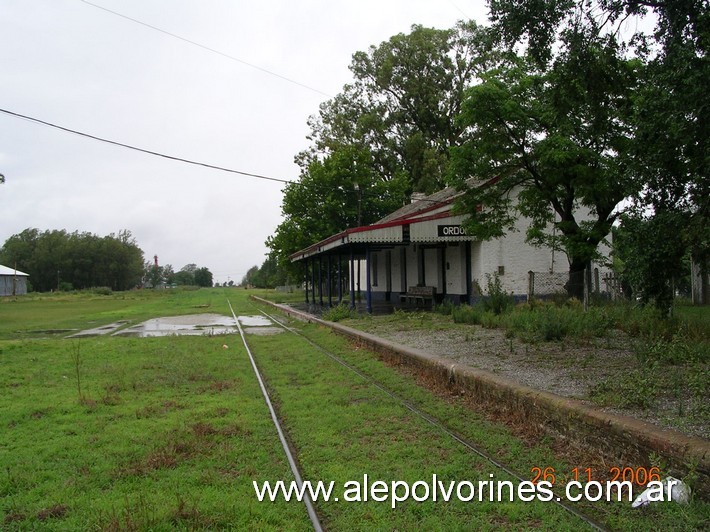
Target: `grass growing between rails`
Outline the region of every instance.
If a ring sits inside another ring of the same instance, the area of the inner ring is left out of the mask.
[[[64,301],[76,309],[64,315],[53,308],[59,303],[52,298],[34,300],[35,307],[23,311],[28,321],[26,328],[0,321],[0,530],[102,530],[243,529],[310,530],[304,506],[296,502],[257,502],[251,481],[291,480],[291,474],[243,348],[236,336],[147,338],[103,337],[69,341],[53,335],[39,338],[25,333],[38,327],[55,328],[55,322],[44,315],[43,307],[75,328],[112,321],[115,312],[132,319],[207,311],[227,314],[226,297],[230,299],[238,315],[256,314],[255,306],[246,300],[247,290],[213,289],[188,292],[151,293],[122,305],[119,294],[111,305],[95,299],[96,312],[81,293]],[[499,481],[506,477],[358,377],[286,333],[273,336],[249,337],[307,480],[359,481],[366,472],[372,480],[428,480],[434,472],[443,480],[487,480],[492,472]],[[321,503],[316,506],[328,529],[441,529],[548,528],[578,530],[584,524],[552,503],[438,503],[407,501],[393,511],[388,503]],[[426,411],[432,413],[525,475],[532,466],[552,466],[564,472],[572,466],[557,460],[544,441],[537,445],[512,437],[507,430],[473,415],[462,405],[439,398],[363,350],[357,349],[324,329],[303,324],[305,332]],[[665,504],[640,514],[623,505],[591,505],[590,510],[616,529],[672,528],[685,529],[699,528],[707,508],[695,502],[688,508]],[[17,307],[12,303],[0,304],[0,319]]]
[[[342,482],[368,474],[370,479],[401,479],[411,482],[429,478],[435,473],[442,479],[487,480],[492,473],[498,480],[508,478],[491,463],[466,450],[448,436],[425,422],[363,379],[312,349],[294,344],[289,336],[279,335],[255,339],[254,350],[288,428],[307,477],[333,479]],[[556,456],[546,438],[540,437],[537,442],[514,437],[508,429],[488,421],[468,408],[464,397],[446,399],[417,384],[414,379],[384,364],[373,353],[354,347],[344,339],[317,325],[294,322],[289,325],[300,329],[304,334],[428,414],[445,421],[448,426],[524,476],[541,463],[555,468],[561,481],[570,478],[573,465]],[[386,504],[357,504],[330,503],[320,507],[327,518],[325,524],[333,529],[480,529],[503,528],[584,529],[584,524],[572,516],[559,513],[560,508],[548,503],[417,503],[411,501],[398,505],[396,513]],[[685,529],[691,530],[703,528],[710,506],[696,500],[689,508],[665,503],[642,513],[630,508],[630,503],[588,503],[579,509],[615,530]]]
[[[492,473],[496,480],[513,480],[507,474],[494,468],[490,463],[466,451],[456,442],[416,416],[363,379],[289,335],[277,336],[254,338],[254,349],[295,447],[306,478],[334,480],[339,487],[351,480],[363,481],[366,474],[371,482],[379,480],[389,483],[395,480],[406,481],[411,485],[420,480],[429,481],[434,473],[442,480],[489,480]],[[388,502],[371,501],[358,503],[328,502],[317,505],[327,527],[336,530],[367,529],[380,530],[425,528],[434,530],[502,528],[528,528],[542,525],[559,529],[575,529],[583,523],[558,507],[541,503],[449,502],[400,502],[394,510]],[[356,352],[342,339],[314,326],[306,326],[306,334],[369,373],[385,379],[388,384],[426,395],[430,401],[437,401],[417,386],[408,387],[393,370],[385,367],[370,354]],[[491,430],[486,434],[515,447],[506,434]],[[439,407],[446,408],[444,402],[438,402]]]

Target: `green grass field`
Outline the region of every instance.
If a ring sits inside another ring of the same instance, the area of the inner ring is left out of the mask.
[[[239,316],[259,313],[243,289],[205,289],[197,291],[134,292],[101,296],[86,294],[32,296],[0,300],[0,529],[25,530],[311,529],[303,504],[296,502],[258,502],[251,483],[293,479],[239,336],[139,338],[103,337],[72,340],[55,331],[88,328],[120,320],[137,321],[153,317],[204,312],[229,314],[228,297]],[[306,480],[335,481],[337,487],[352,479],[429,481],[434,473],[443,480],[507,480],[507,475],[466,449],[366,381],[287,333],[247,337],[284,423]],[[332,530],[407,529],[457,530],[486,529],[585,529],[582,521],[552,503],[420,502],[409,500],[392,509],[389,502],[322,502],[315,505],[325,527]],[[483,420],[459,403],[443,400],[381,362],[375,356],[314,325],[293,324],[305,334],[465,436],[525,476],[533,466],[569,471],[574,466],[558,460],[544,440],[536,444],[514,438],[508,430]],[[665,503],[638,513],[626,503],[584,504],[586,514],[614,529],[700,529],[707,525],[708,505],[695,500],[688,508]]]

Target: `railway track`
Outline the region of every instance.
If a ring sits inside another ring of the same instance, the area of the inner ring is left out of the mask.
[[[296,461],[292,453],[289,445],[281,422],[272,403],[271,399],[246,338],[244,331],[235,313],[230,301],[228,299],[228,304],[231,312],[239,331],[240,336],[248,355],[252,367],[259,384],[261,391],[266,403],[283,449],[287,457],[288,462],[295,479],[300,490],[303,485],[303,480]],[[322,531],[322,526],[309,494],[305,492],[303,500],[306,507],[309,518],[313,526],[314,530],[318,532]]]
[[[262,310],[257,310],[277,326],[308,344],[316,351],[351,372],[359,378],[378,389],[384,395],[404,407],[413,414],[426,422],[462,446],[468,451],[487,461],[496,469],[505,473],[519,482],[525,482],[530,480],[520,475],[509,466],[492,456],[483,449],[448,427],[445,422],[425,412],[410,401],[396,393],[380,382],[297,330],[289,326],[277,317]],[[275,425],[296,481],[300,487],[303,481],[295,459],[289,446],[287,438],[276,411],[273,407],[263,378],[260,373],[254,356],[247,342],[246,337],[237,317],[229,303],[230,308],[239,329],[240,334]],[[560,497],[553,497],[550,502],[557,505],[596,531],[607,529],[580,512]],[[312,500],[307,496],[303,498],[314,530],[323,530],[320,522]]]

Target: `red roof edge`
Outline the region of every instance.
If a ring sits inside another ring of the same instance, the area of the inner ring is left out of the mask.
[[[461,194],[457,194],[446,199],[439,201],[432,201],[432,205],[422,209],[413,213],[407,214],[385,223],[351,228],[331,236],[310,246],[290,255],[289,259],[293,261],[300,256],[307,254],[320,247],[326,245],[343,238],[351,234],[373,230],[404,225],[414,223],[434,220],[451,216],[451,209],[446,211],[432,215],[418,218],[423,214],[453,203]],[[479,185],[479,187],[484,187],[492,185],[502,179],[502,175],[498,175],[490,179]]]
[[[337,234],[329,237],[297,252],[289,256],[292,261],[298,257],[311,252],[315,249],[326,245],[343,238],[351,234],[405,225],[409,224],[434,220],[444,218],[451,216],[451,210],[442,212],[420,218],[414,220],[406,218],[395,220],[381,224],[377,224],[366,226],[362,226],[348,229]]]

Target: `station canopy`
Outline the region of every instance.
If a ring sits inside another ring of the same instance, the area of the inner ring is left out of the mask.
[[[452,214],[453,201],[464,193],[450,186],[433,194],[413,201],[371,225],[347,229],[295,253],[290,256],[292,262],[302,261],[316,256],[331,255],[340,255],[352,253],[360,256],[367,249],[385,249],[400,245],[407,245],[411,243],[436,244],[447,242],[472,241],[473,237],[466,235],[462,226],[466,216]],[[486,183],[479,180],[469,179],[467,186],[481,186]]]

